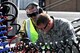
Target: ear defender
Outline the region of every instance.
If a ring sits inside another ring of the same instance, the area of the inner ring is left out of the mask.
[[[26,9],[31,5],[37,7],[39,13],[42,13],[43,11],[44,10],[40,7],[39,7],[38,3],[34,2],[32,3],[30,3],[26,8]]]
[[[43,12],[43,9],[41,8],[39,8],[39,14]]]

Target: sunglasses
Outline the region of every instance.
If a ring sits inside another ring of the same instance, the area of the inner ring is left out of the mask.
[[[38,12],[35,12],[31,14],[27,14],[28,17],[31,17],[39,15],[38,14]]]

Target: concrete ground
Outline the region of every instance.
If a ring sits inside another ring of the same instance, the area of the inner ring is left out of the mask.
[[[64,18],[69,20],[70,21],[71,21],[77,18],[80,18],[80,12],[66,12],[54,11],[47,11],[48,14],[54,17],[60,18]],[[25,10],[19,10],[19,14],[17,20],[18,23],[21,24],[22,24],[22,21],[28,18],[26,15],[26,14]],[[76,25],[77,25],[77,24],[76,23]]]

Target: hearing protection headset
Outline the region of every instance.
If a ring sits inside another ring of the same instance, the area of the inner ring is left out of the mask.
[[[39,13],[42,13],[43,11],[44,10],[40,7],[39,7],[38,3],[33,2],[33,3],[28,4],[28,6],[26,8],[27,10],[30,5],[37,7]]]

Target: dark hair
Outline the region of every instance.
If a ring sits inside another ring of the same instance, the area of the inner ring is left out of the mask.
[[[36,24],[39,25],[42,23],[43,24],[47,24],[49,20],[48,15],[43,13],[39,14],[37,17]]]

